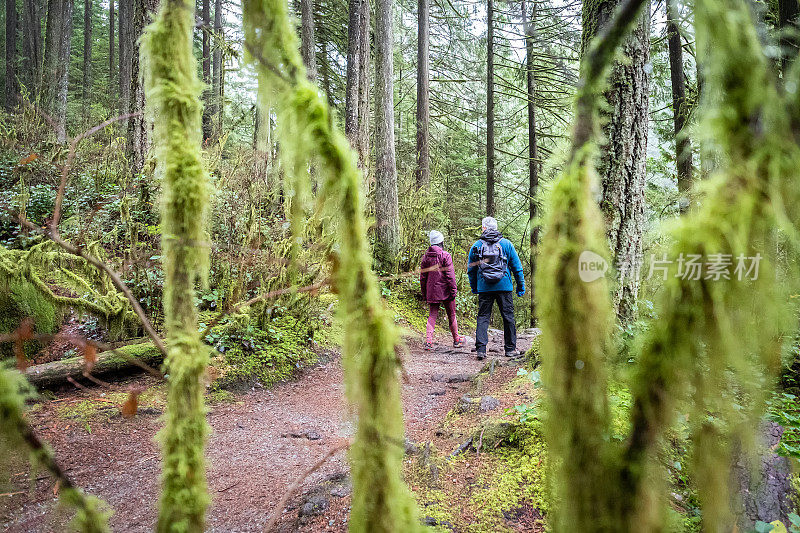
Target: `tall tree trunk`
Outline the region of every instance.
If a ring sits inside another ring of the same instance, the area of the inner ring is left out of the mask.
[[[41,16],[38,0],[23,0],[23,45],[22,80],[25,85],[30,98],[35,98],[38,91],[42,53]]]
[[[18,60],[17,45],[17,37],[18,21],[16,0],[6,0],[6,10],[5,59],[6,63],[5,74],[5,105],[7,109],[15,108],[18,102],[19,88],[17,74],[17,64]]]
[[[417,76],[416,127],[416,154],[417,158],[416,181],[418,189],[427,187],[430,180],[429,140],[429,123],[430,119],[429,102],[429,20],[430,0],[418,0],[418,31]]]
[[[210,138],[212,134],[211,113],[212,107],[211,100],[212,96],[211,91],[211,37],[210,0],[202,0],[202,10],[201,14],[203,26],[201,30],[202,40],[202,80],[204,84],[203,99],[204,106],[202,117],[202,129],[204,141]]]
[[[360,27],[362,4],[367,0],[349,0],[349,13],[347,59],[346,76],[345,107],[345,132],[353,147],[358,148],[358,130],[359,92],[360,88],[359,79],[359,70],[360,40],[361,34]]]
[[[328,45],[326,39],[321,39],[322,55],[322,67],[321,71],[322,77],[322,84],[326,97],[327,102],[333,109],[333,97],[330,79],[330,68],[328,64]]]
[[[115,40],[115,0],[109,0],[109,69],[108,67],[109,79],[108,88],[112,103],[115,92],[114,85],[115,75],[115,47],[116,49]]]
[[[119,84],[120,106],[120,114],[126,114],[130,108],[130,91],[132,71],[133,41],[130,27],[133,14],[133,0],[119,0],[118,21],[119,59]]]
[[[608,242],[618,274],[613,299],[617,315],[621,321],[628,322],[633,318],[640,284],[639,267],[642,257],[642,237],[644,222],[645,169],[649,110],[648,101],[650,77],[647,68],[649,60],[649,31],[650,9],[648,1],[639,21],[621,48],[626,59],[614,62],[604,97],[607,103],[607,115],[603,129],[606,141],[597,164],[602,186],[601,209],[604,215]],[[620,0],[583,0],[583,21],[582,52],[585,53],[591,40],[608,24]]]
[[[310,80],[315,81],[317,77],[317,68],[315,42],[314,9],[314,0],[300,0],[301,14],[301,50],[303,62],[306,67],[308,76]]]
[[[537,221],[538,167],[538,141],[536,129],[536,86],[534,66],[534,39],[536,19],[536,6],[534,2],[531,22],[527,21],[526,2],[522,0],[522,17],[525,36],[526,60],[526,75],[528,126],[528,138],[529,148],[528,153],[529,193],[530,263],[530,326],[535,328],[537,320],[536,315],[535,292],[536,253],[538,245],[539,227]]]
[[[683,67],[682,43],[677,20],[676,6],[674,0],[666,0],[666,7],[669,57],[673,106],[677,175],[677,182],[680,195],[680,209],[682,213],[688,209],[690,202],[688,194],[691,188],[693,169],[693,158],[691,142],[685,127],[689,113]]]
[[[164,427],[160,434],[162,453],[161,491],[157,531],[181,530],[197,532],[204,530],[206,510],[209,502],[204,455],[204,450],[209,428],[205,417],[203,376],[208,360],[208,351],[203,347],[198,331],[195,287],[198,280],[206,277],[209,259],[204,224],[208,209],[208,177],[200,154],[202,109],[196,61],[192,49],[195,7],[195,0],[164,0],[161,11],[144,36],[142,46],[145,58],[147,98],[153,116],[157,116],[154,126],[154,145],[163,185],[162,222],[164,229],[162,244],[164,272],[164,312],[169,351],[165,363],[170,376]]]
[[[214,24],[213,28],[214,32],[212,76],[212,97],[213,103],[211,107],[212,133],[213,139],[220,139],[222,128],[221,119],[223,111],[222,106],[222,72],[223,68],[222,39],[222,0],[215,0],[214,15]]]
[[[793,59],[797,57],[800,46],[797,33],[800,14],[800,3],[796,0],[778,0],[778,10],[779,26],[782,31],[780,41],[781,47],[783,48],[782,59],[782,64],[784,73]]]
[[[495,213],[495,155],[494,150],[495,146],[494,131],[494,109],[495,105],[494,98],[494,6],[493,0],[488,0],[487,5],[487,121],[486,162],[487,166],[486,185],[486,213],[492,217]]]
[[[145,97],[141,67],[140,54],[134,45],[131,61],[130,112],[140,114],[129,119],[128,124],[127,147],[131,172],[135,175],[143,171],[150,144],[150,134],[151,126],[144,117]],[[134,0],[132,19],[129,27],[132,33],[133,41],[137,43],[145,27],[150,21],[153,15],[158,10],[158,0]]]
[[[258,78],[258,87],[255,115],[256,121],[254,135],[255,165],[255,177],[257,181],[262,183],[270,190],[269,176],[268,171],[269,167],[271,136],[270,104],[266,101],[266,95],[269,90],[266,86],[266,80],[264,75],[259,69]]]
[[[82,90],[83,110],[84,119],[88,118],[91,103],[92,87],[92,8],[92,4],[91,0],[84,0],[84,37],[83,60],[83,86]]]
[[[392,270],[397,261],[399,249],[399,218],[394,131],[393,66],[393,0],[376,0],[376,37],[375,66],[376,156],[375,216],[376,224],[376,257],[378,267],[385,271]]]
[[[371,4],[370,0],[363,0],[361,4],[359,45],[359,68],[358,81],[359,85],[358,98],[358,144],[357,149],[360,168],[365,176],[369,176],[370,170],[369,158],[370,146],[370,76],[371,54],[371,25],[370,20]]]
[[[56,123],[56,135],[58,143],[65,143],[67,139],[66,129],[70,58],[71,51],[72,31],[73,23],[72,18],[74,6],[74,0],[63,0],[62,25],[60,34],[59,53],[57,68],[56,72],[57,88],[53,117]]]
[[[57,91],[57,82],[56,71],[59,58],[61,39],[63,0],[48,0],[47,5],[44,57],[42,67],[39,98],[41,107],[48,113],[52,113],[55,98]]]

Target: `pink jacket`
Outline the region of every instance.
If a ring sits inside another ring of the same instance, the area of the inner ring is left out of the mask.
[[[422,258],[420,279],[422,295],[428,303],[434,303],[451,300],[455,298],[457,291],[453,262],[450,254],[438,246],[431,246]]]

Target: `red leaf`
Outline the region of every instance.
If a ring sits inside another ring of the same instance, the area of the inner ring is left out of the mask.
[[[38,154],[34,153],[31,153],[26,157],[19,161],[18,165],[21,166],[26,165],[38,159]]]
[[[135,416],[138,410],[138,393],[134,392],[129,392],[128,398],[121,408],[122,415],[126,418],[131,418]]]
[[[82,350],[86,372],[91,372],[94,366],[97,361],[97,352],[95,344],[85,343],[82,348]]]

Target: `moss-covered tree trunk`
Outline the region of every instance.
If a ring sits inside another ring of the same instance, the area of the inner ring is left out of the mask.
[[[642,256],[642,239],[645,203],[645,171],[649,109],[648,101],[650,80],[649,67],[649,1],[640,20],[622,46],[623,59],[613,63],[608,86],[604,93],[607,106],[602,127],[605,139],[601,152],[597,169],[602,190],[601,209],[603,213],[612,260],[617,268],[617,281],[613,301],[618,317],[624,322],[634,317],[640,282],[638,269]],[[582,15],[583,32],[581,53],[585,54],[590,43],[610,21],[621,0],[584,0]]]
[[[158,531],[203,531],[206,506],[209,501],[205,476],[204,447],[208,431],[204,407],[202,377],[209,356],[199,337],[195,303],[195,283],[207,273],[209,246],[204,228],[208,199],[208,178],[201,159],[201,85],[197,76],[198,69],[192,50],[192,36],[194,25],[194,2],[185,0],[163,0],[161,9],[156,19],[143,36],[142,64],[146,65],[146,92],[149,117],[154,123],[154,148],[163,186],[162,222],[163,226],[164,304],[168,351],[166,362],[169,385],[165,426],[159,435],[163,451],[162,490],[158,523]]]

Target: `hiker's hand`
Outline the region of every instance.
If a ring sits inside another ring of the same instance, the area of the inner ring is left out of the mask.
[[[525,292],[525,291],[523,288],[522,290],[518,290],[516,293],[518,297],[520,297],[524,296]]]

